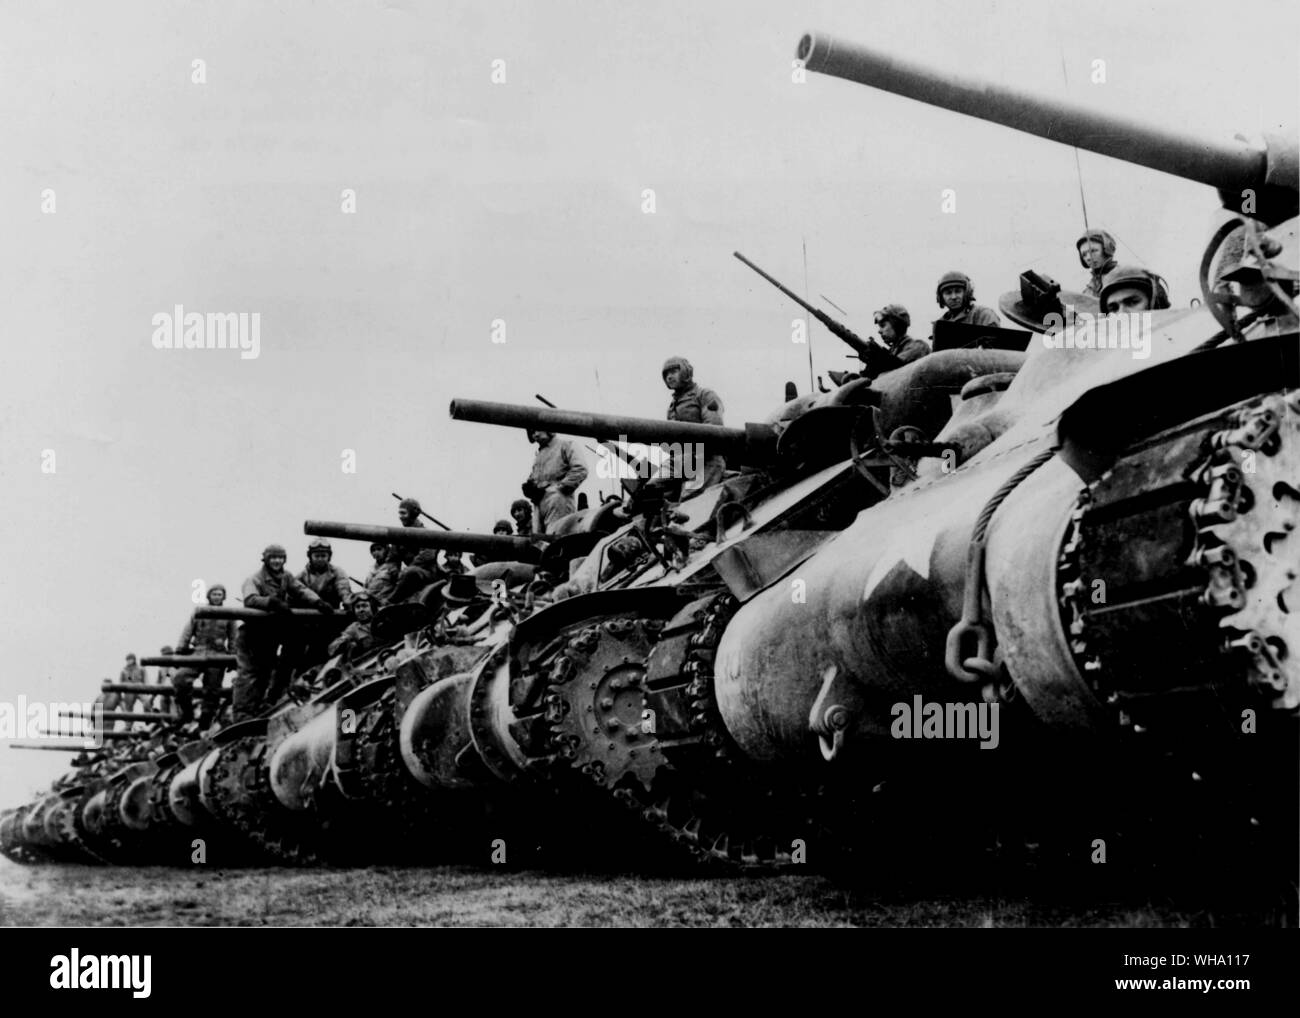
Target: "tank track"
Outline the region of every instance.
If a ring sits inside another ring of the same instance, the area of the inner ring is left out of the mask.
[[[1295,793],[1300,662],[1300,394],[1294,392],[1254,398],[1153,437],[1127,453],[1084,494],[1071,522],[1060,557],[1062,619],[1079,671],[1114,714],[1130,775],[1146,774],[1155,780],[1149,796],[1129,783],[1131,822],[1152,832],[1174,829],[1168,818],[1155,825],[1137,800],[1168,800],[1168,809],[1195,827],[1184,834],[1205,845],[1231,841],[1230,831],[1243,832],[1257,866],[1268,853],[1296,846]]]
[[[306,865],[322,861],[315,848],[322,836],[314,813],[304,813],[301,817],[285,809],[275,797],[270,785],[268,764],[270,749],[261,736],[246,736],[221,747],[206,779],[210,784],[210,797],[222,821],[235,829],[271,860],[291,865]]]
[[[700,863],[730,868],[779,870],[792,864],[796,839],[807,839],[813,827],[807,815],[814,801],[744,762],[727,733],[713,697],[713,660],[719,640],[739,605],[729,593],[715,593],[692,603],[663,628],[647,659],[642,708],[652,711],[656,724],[648,746],[653,769],[644,768],[645,776],[629,774],[614,783],[601,782],[616,799],[657,834],[662,843]]]

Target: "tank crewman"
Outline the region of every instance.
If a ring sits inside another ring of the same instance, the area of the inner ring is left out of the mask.
[[[675,356],[666,360],[660,372],[665,385],[674,393],[666,414],[666,420],[723,426],[723,404],[717,393],[696,383],[693,377],[693,367],[685,357]],[[702,473],[683,488],[695,491],[720,482],[725,471],[725,458],[705,449]]]
[[[425,548],[418,551],[409,565],[402,569],[388,602],[390,604],[397,604],[413,598],[431,584],[447,577],[438,564],[438,552],[434,549]]]
[[[401,568],[397,547],[380,542],[370,544],[370,551],[375,566],[365,578],[365,591],[372,596],[374,604],[381,606],[387,603],[397,583]]]
[[[575,511],[574,491],[587,477],[587,469],[573,443],[550,432],[528,429],[527,434],[528,440],[538,445],[529,478],[522,485],[523,494],[538,507],[539,534],[552,533],[557,522]]]
[[[425,528],[425,524],[420,517],[422,511],[422,507],[418,500],[413,498],[404,498],[399,501],[398,508],[398,517],[402,527]],[[412,547],[398,546],[397,551],[399,563],[404,565],[410,562],[415,552]]]
[[[442,554],[442,562],[441,566],[444,572],[451,574],[463,574],[467,572],[468,568],[463,560],[461,551],[445,550]]]
[[[133,653],[127,653],[125,660],[125,664],[120,673],[118,681],[122,683],[147,683],[148,679],[146,669],[137,664],[137,656]],[[137,697],[133,694],[116,695],[116,705],[123,709],[134,709]],[[117,729],[118,727],[125,728],[127,722],[116,722],[113,727]]]
[[[332,547],[327,539],[315,538],[308,544],[308,565],[296,578],[336,609],[341,609],[351,596],[350,581],[345,570],[332,563]]]
[[[291,649],[284,657],[279,655],[282,645],[292,649],[296,638],[279,622],[266,620],[240,622],[235,640],[238,671],[233,690],[233,719],[237,722],[257,717],[264,709],[277,701],[280,693],[287,684],[287,672],[293,665]],[[333,614],[333,608],[312,590],[304,585],[285,569],[287,554],[282,546],[271,544],[262,551],[262,568],[245,580],[241,591],[244,606],[271,612],[287,613],[295,602],[313,607],[326,614]]]
[[[1090,277],[1082,292],[1090,296],[1099,297],[1105,276],[1116,268],[1117,264],[1115,260],[1116,242],[1109,232],[1099,229],[1090,229],[1080,236],[1076,242],[1076,248],[1082,266],[1090,272]]]
[[[1125,265],[1116,268],[1107,275],[1098,296],[1104,314],[1130,313],[1170,308],[1167,285],[1162,277],[1141,267]]]
[[[373,616],[373,600],[368,592],[360,591],[350,600],[350,608],[354,619],[337,638],[329,644],[328,652],[331,657],[341,653],[350,658],[369,650],[374,643],[371,627]]]
[[[533,509],[532,504],[526,499],[516,499],[510,506],[510,516],[514,522],[516,534],[520,536],[530,536],[533,531],[532,513]]]
[[[235,651],[236,621],[220,619],[194,619],[192,615],[187,621],[177,642],[177,653],[228,654]],[[205,668],[202,675],[202,723],[208,728],[216,721],[221,705],[221,690],[225,669],[221,667]],[[199,675],[198,669],[183,667],[176,670],[172,680],[181,725],[193,720],[193,682]],[[206,598],[209,605],[221,607],[226,597],[226,588],[218,582],[207,589]]]
[[[902,305],[890,303],[874,313],[874,320],[883,344],[867,343],[859,355],[864,364],[864,375],[873,378],[928,355],[931,351],[929,343],[924,340],[913,338],[908,333],[911,323],[910,313]]]
[[[979,326],[1001,327],[1001,320],[997,312],[990,308],[975,304],[973,285],[968,275],[954,269],[941,276],[936,286],[936,301],[944,311],[939,321]]]
[[[332,546],[328,540],[318,537],[310,541],[307,549],[308,565],[296,578],[337,611],[343,610],[352,597],[352,590],[347,573],[340,567],[332,564]],[[318,627],[311,627],[303,632],[304,640],[301,651],[300,665],[308,665],[325,660],[328,656],[329,635]]]

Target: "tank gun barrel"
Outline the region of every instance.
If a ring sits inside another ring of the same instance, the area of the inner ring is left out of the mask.
[[[1243,144],[1197,138],[1150,124],[1023,92],[903,60],[891,53],[825,35],[808,33],[798,43],[797,56],[809,70],[849,80],[1042,137],[1234,192],[1239,204],[1241,190],[1275,185],[1295,191],[1296,155],[1283,143],[1275,154],[1271,138],[1269,152]]]
[[[156,712],[112,711],[102,711],[102,717],[103,721],[169,721],[173,719],[171,714]],[[57,713],[62,717],[88,719],[96,717],[96,712],[68,706]]]
[[[292,609],[287,612],[273,612],[237,606],[227,606],[201,605],[194,609],[193,616],[196,620],[205,619],[238,620],[247,621],[285,617],[303,621],[327,621],[340,618],[340,614],[324,615],[313,609]]]
[[[19,750],[53,751],[62,752],[84,752],[86,748],[84,742],[62,743],[44,742],[40,743],[22,742],[11,742],[6,744],[10,749]]]
[[[66,738],[118,740],[134,738],[141,734],[132,731],[102,730],[97,730],[82,732],[55,731],[45,730],[38,733],[43,737],[51,739]]]
[[[416,546],[433,549],[481,554],[496,560],[513,561],[537,561],[540,556],[539,540],[531,538],[450,531],[436,531],[425,528],[380,526],[341,522],[308,520],[304,524],[304,533],[310,535],[379,543]]]
[[[175,689],[169,685],[155,685],[140,683],[104,683],[101,687],[103,692],[132,693],[149,696],[168,697],[175,695]]]
[[[213,667],[235,668],[237,663],[235,655],[231,654],[212,654],[208,655],[161,655],[141,658],[139,663],[143,666],[178,667],[208,668]]]
[[[450,403],[451,419],[588,437],[603,441],[622,439],[648,444],[667,443],[704,443],[732,462],[759,465],[775,461],[776,434],[769,426],[751,423],[740,429],[712,425],[573,411],[457,398]]]

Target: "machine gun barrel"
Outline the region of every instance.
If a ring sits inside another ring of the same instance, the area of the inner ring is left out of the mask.
[[[304,524],[304,533],[310,535],[391,544],[419,546],[424,548],[481,554],[492,560],[536,562],[540,557],[540,539],[453,531],[435,531],[424,528],[379,526],[341,522],[308,520]]]
[[[210,654],[208,655],[162,655],[140,658],[140,664],[144,666],[179,667],[190,667],[198,669],[217,667],[232,668],[236,667],[237,661],[234,654]]]
[[[732,255],[809,313],[834,335],[860,353],[871,344],[859,336],[847,327],[800,297],[737,250]]]
[[[583,412],[457,398],[449,404],[452,419],[594,438],[603,441],[623,439],[647,444],[672,443],[703,443],[732,462],[759,466],[773,463],[776,457],[776,433],[766,425],[749,423],[740,429],[712,425]]]
[[[798,43],[797,56],[809,70],[838,77],[1056,141],[1231,191],[1283,183],[1282,174],[1270,174],[1265,151],[1242,144],[1196,138],[1160,127],[1011,89],[989,82],[962,77],[950,68],[938,69],[900,59],[893,53],[824,35],[808,33]]]

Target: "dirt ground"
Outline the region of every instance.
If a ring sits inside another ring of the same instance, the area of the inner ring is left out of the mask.
[[[1266,926],[1277,922],[1266,910],[1216,909],[1195,901],[1149,900],[1131,893],[1118,900],[1066,900],[1060,893],[1016,894],[877,895],[845,889],[818,875],[796,875],[684,879],[510,871],[463,867],[413,868],[381,867],[351,870],[118,868],[79,866],[22,867],[0,858],[0,926],[676,926],[1005,927],[1147,927]]]

